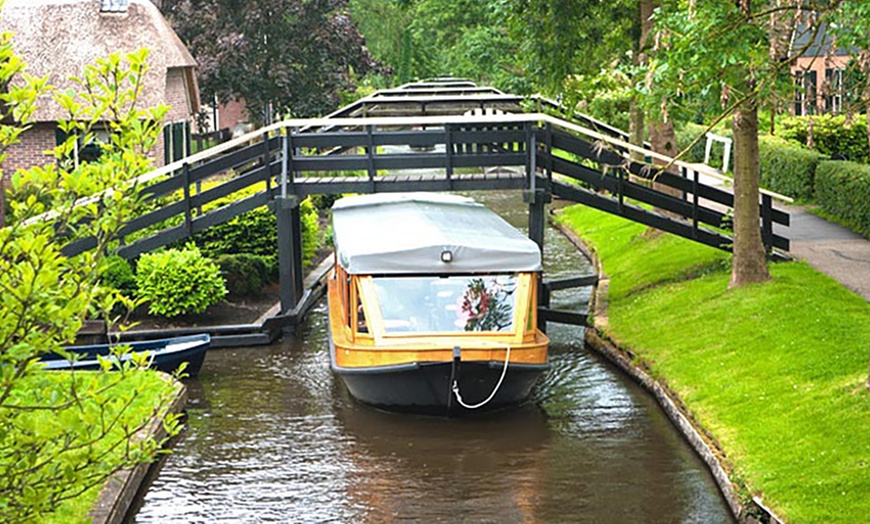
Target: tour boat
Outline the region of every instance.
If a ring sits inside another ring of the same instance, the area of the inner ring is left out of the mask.
[[[488,410],[525,401],[539,376],[548,368],[548,337],[537,328],[537,286],[542,268],[540,247],[493,212],[467,197],[422,193],[399,193],[349,197],[338,200],[333,207],[333,234],[335,246],[335,268],[328,285],[331,366],[357,400],[386,409],[453,415],[479,408]]]
[[[131,360],[131,352],[146,353],[151,368],[169,373],[174,372],[182,363],[187,362],[184,373],[192,377],[197,375],[203,363],[206,352],[210,344],[210,336],[206,334],[195,335],[150,341],[65,347],[64,350],[73,356],[72,360],[56,353],[50,353],[40,357],[45,370],[97,370],[102,367],[98,355],[113,362]],[[113,346],[129,346],[130,352],[123,354],[119,357],[113,354]]]

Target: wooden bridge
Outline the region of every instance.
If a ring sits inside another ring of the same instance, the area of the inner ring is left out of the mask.
[[[281,311],[272,326],[299,322],[312,301],[303,287],[299,202],[309,195],[322,194],[427,191],[521,190],[529,207],[529,236],[543,248],[546,205],[553,196],[593,207],[720,249],[731,250],[730,214],[734,195],[720,184],[727,180],[710,167],[682,162],[624,142],[624,133],[589,119],[572,122],[541,113],[521,113],[522,98],[460,80],[413,84],[375,93],[325,118],[280,122],[156,170],[140,178],[150,210],[124,226],[119,254],[128,259],[190,236],[266,204],[277,214]],[[775,233],[773,224],[789,225],[789,215],[772,207],[775,193],[763,192],[760,203],[762,240],[772,256],[789,248],[788,239]],[[258,184],[265,189],[203,213],[208,204]],[[668,166],[667,173],[655,165],[630,161],[630,151]],[[582,314],[571,317],[542,311],[542,317],[557,321],[582,322]],[[94,247],[87,239],[69,247],[68,256]],[[221,181],[205,190],[200,190],[204,181]],[[553,290],[568,285],[564,282],[552,284]]]

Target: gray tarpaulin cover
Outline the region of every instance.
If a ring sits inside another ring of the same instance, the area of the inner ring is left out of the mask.
[[[395,193],[349,197],[338,200],[333,207],[333,233],[339,262],[350,274],[449,273],[478,273],[532,271],[541,271],[541,255],[537,245],[493,212],[470,198],[432,193]],[[453,260],[449,263],[441,261],[443,251],[450,251]]]

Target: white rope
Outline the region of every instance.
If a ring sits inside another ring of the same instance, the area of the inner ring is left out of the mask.
[[[488,398],[477,404],[471,405],[464,402],[459,391],[458,380],[454,379],[452,386],[452,391],[456,399],[461,406],[467,409],[477,409],[482,407],[489,403],[495,396],[499,390],[504,380],[508,369],[511,349],[509,343],[506,347],[506,354],[503,369],[500,378]]]

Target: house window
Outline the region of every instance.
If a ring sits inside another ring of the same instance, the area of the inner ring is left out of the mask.
[[[191,139],[190,134],[190,121],[181,121],[166,125],[163,130],[164,140],[164,163],[168,164],[184,158],[189,155],[191,150],[190,143]]]
[[[843,112],[843,75],[844,71],[841,69],[833,69],[829,68],[825,70],[825,83],[826,87],[825,98],[825,111],[832,114],[838,114]]]
[[[814,115],[817,111],[816,103],[817,95],[817,73],[814,71],[797,71],[795,74],[795,102],[794,111],[795,115],[800,116]]]
[[[83,136],[79,136],[76,142],[72,155],[72,159],[76,167],[82,162],[94,162],[99,160],[103,153],[103,148],[102,144],[107,144],[111,142],[111,132],[106,129],[95,129],[91,131],[91,137],[86,143]],[[64,143],[69,135],[58,128],[56,131],[56,144],[60,145]]]

